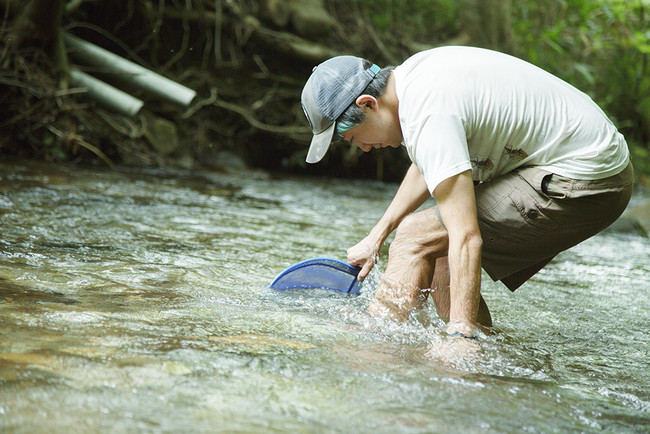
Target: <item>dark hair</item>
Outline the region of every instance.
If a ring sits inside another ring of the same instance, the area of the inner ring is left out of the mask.
[[[339,135],[359,124],[364,121],[366,116],[364,112],[356,105],[356,101],[353,101],[340,116],[336,119],[336,131]],[[369,95],[378,98],[383,94],[390,75],[395,66],[388,66],[381,69],[360,95]],[[366,70],[372,66],[373,63],[363,58],[363,65]]]

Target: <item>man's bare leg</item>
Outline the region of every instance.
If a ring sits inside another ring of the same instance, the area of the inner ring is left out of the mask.
[[[437,257],[446,256],[448,242],[446,230],[438,219],[434,207],[409,215],[400,223],[394,240],[390,247],[387,267],[382,280],[375,293],[375,299],[370,308],[371,313],[387,315],[399,321],[405,321],[413,309],[420,308],[426,300],[434,274]]]
[[[450,276],[447,257],[441,257],[436,260],[431,287],[431,295],[439,317],[446,321],[449,319],[450,301]],[[479,308],[477,318],[477,322],[482,325],[488,327],[492,327],[492,319],[487,305],[482,296],[480,297]]]

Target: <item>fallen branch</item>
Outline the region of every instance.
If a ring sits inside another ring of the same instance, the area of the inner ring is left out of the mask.
[[[85,148],[93,153],[105,162],[110,168],[114,168],[114,163],[103,152],[93,145],[87,142],[80,136],[74,133],[70,133],[67,135],[53,126],[48,124],[47,128],[50,132],[59,138],[69,143],[73,142],[74,143]]]
[[[218,100],[213,103],[216,106],[238,114],[245,118],[250,125],[257,129],[275,134],[290,135],[297,135],[302,136],[309,135],[311,132],[308,127],[300,126],[281,126],[271,125],[258,121],[249,110],[243,107],[223,101]]]
[[[29,91],[33,95],[39,98],[46,96],[42,89],[36,87],[28,83],[25,83],[17,79],[9,77],[4,77],[0,76],[0,84],[16,87],[22,88]]]
[[[190,118],[193,114],[201,108],[208,105],[213,104],[217,101],[217,90],[214,86],[210,90],[210,95],[207,99],[200,100],[195,103],[186,111],[181,115],[181,119],[186,119]]]
[[[147,127],[146,121],[146,117],[141,115],[137,118],[142,124],[138,127],[135,122],[123,116],[110,114],[99,109],[96,113],[101,118],[113,129],[123,135],[132,139],[142,138]]]
[[[328,47],[304,39],[290,33],[275,31],[261,26],[259,27],[253,27],[254,31],[252,35],[257,43],[264,46],[268,49],[282,54],[289,57],[302,59],[304,61],[313,64],[317,64],[323,61],[341,54],[340,52],[333,50]]]
[[[341,53],[323,45],[307,40],[292,33],[273,30],[263,26],[257,18],[244,12],[232,2],[224,2],[223,6],[236,18],[238,24],[241,28],[243,36],[238,40],[241,47],[251,39],[272,52],[281,54],[293,58],[297,58],[314,65]],[[218,24],[222,26],[226,24],[233,25],[233,18],[224,14],[218,15],[214,12],[185,10],[179,11],[172,9],[165,9],[164,14],[165,18],[177,20],[187,20],[211,26]]]
[[[8,119],[4,122],[0,124],[0,129],[4,128],[17,122],[21,120],[29,118],[33,114],[37,112],[45,105],[46,101],[45,99],[38,101],[30,106],[27,110],[22,111],[14,116]]]

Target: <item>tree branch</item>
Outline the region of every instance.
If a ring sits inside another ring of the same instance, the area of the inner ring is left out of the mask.
[[[308,127],[300,126],[279,126],[266,124],[257,120],[249,110],[240,106],[220,100],[215,100],[214,105],[216,106],[238,114],[245,118],[248,123],[255,128],[264,131],[276,134],[306,136],[312,133]]]

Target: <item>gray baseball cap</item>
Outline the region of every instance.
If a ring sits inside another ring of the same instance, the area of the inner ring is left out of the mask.
[[[373,64],[369,69],[363,67],[363,59],[355,56],[337,56],[326,61],[315,67],[302,92],[301,101],[304,112],[309,122],[314,135],[306,159],[307,163],[315,163],[321,160],[326,153],[331,143],[336,127],[336,120],[347,108],[364,90],[380,70],[378,66]]]

